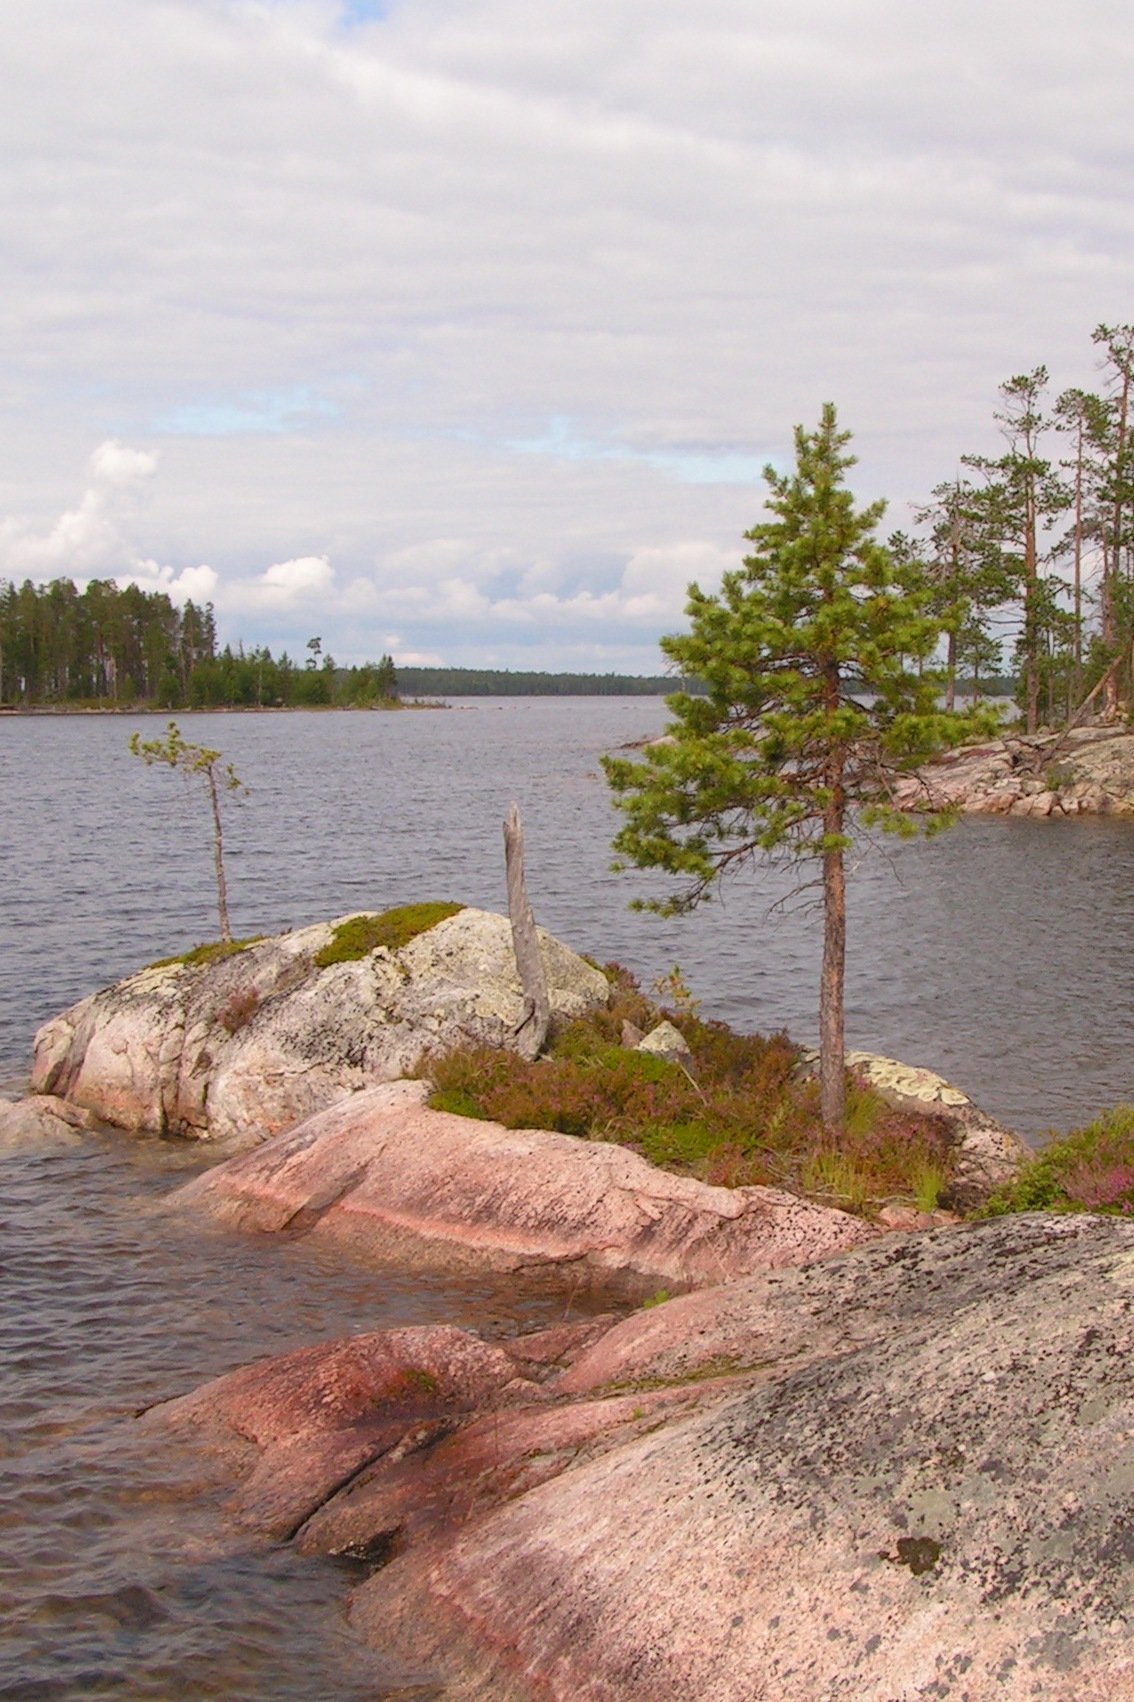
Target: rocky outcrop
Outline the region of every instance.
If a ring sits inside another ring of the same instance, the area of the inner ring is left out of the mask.
[[[621,1281],[640,1293],[659,1283],[683,1287],[716,1283],[762,1268],[796,1263],[853,1246],[877,1233],[860,1219],[767,1187],[721,1188],[660,1170],[625,1147],[545,1131],[519,1130],[427,1109],[423,1082],[398,1082],[357,1093],[267,1143],[209,1170],[171,1196],[177,1206],[204,1208],[228,1226],[257,1231],[303,1231],[406,1268],[515,1271],[547,1268],[577,1283]]]
[[[947,753],[924,768],[900,780],[893,789],[893,801],[904,809],[933,811],[951,806],[964,812],[1054,817],[1088,814],[1134,814],[1134,732],[1088,727],[1057,735],[1011,736]]]
[[[492,1345],[432,1329],[329,1345],[232,1375],[146,1419],[200,1436],[240,1475],[239,1516],[268,1535],[294,1534],[304,1551],[363,1555],[382,1568],[354,1595],[352,1622],[366,1637],[432,1671],[447,1695],[468,1702],[651,1702],[688,1697],[983,1702],[1119,1702],[1134,1697],[1134,1542],[1134,1226],[1117,1219],[1032,1215],[914,1237],[891,1237],[837,1258],[688,1295],[604,1329],[595,1322]]]
[[[84,1001],[42,1027],[36,1039],[32,1089],[65,1097],[115,1126],[222,1140],[235,1145],[254,1145],[358,1089],[407,1074],[429,1053],[465,1041],[509,1046],[523,1018],[523,1004],[506,917],[464,908],[395,951],[380,947],[355,960],[320,968],[315,960],[347,918],[268,939],[206,964],[177,962],[151,967]],[[604,975],[543,931],[539,934],[554,1019],[568,1019],[605,1002],[610,993]]]

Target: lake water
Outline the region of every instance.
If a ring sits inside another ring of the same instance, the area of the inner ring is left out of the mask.
[[[320,1258],[303,1245],[189,1230],[152,1215],[160,1196],[208,1157],[177,1145],[94,1136],[0,1152],[0,1620],[0,1698],[161,1697],[359,1699],[393,1695],[404,1680],[352,1644],[341,1617],[348,1571],[235,1541],[198,1461],[153,1446],[130,1421],[133,1411],[254,1358],[335,1334],[443,1317],[495,1334],[563,1314],[563,1299],[494,1284],[423,1283]],[[529,887],[537,919],[578,949],[626,964],[647,984],[677,963],[707,1013],[741,1026],[812,1035],[818,971],[818,917],[793,898],[790,878],[758,871],[691,918],[666,920],[629,912],[629,897],[663,890],[656,880],[609,873],[612,812],[597,761],[603,750],[659,732],[665,708],[653,699],[479,700],[441,713],[183,716],[185,736],[221,748],[253,790],[227,820],[227,860],[234,929],[245,935],[430,897],[504,908],[501,821],[513,798],[524,812]],[[1074,1124],[1104,1105],[1133,1097],[1134,823],[968,820],[938,839],[868,851],[854,871],[850,897],[849,1042],[938,1068],[1009,1124],[1031,1133]],[[1,718],[0,723],[0,1082],[18,1090],[40,1020],[147,961],[216,935],[208,823],[203,800],[167,770],[148,770],[127,752],[130,731],[160,732],[152,718]]]
[[[183,716],[185,737],[221,748],[252,789],[226,828],[230,902],[237,934],[268,932],[356,910],[438,897],[503,909],[502,818],[514,798],[524,813],[529,887],[537,919],[579,950],[627,964],[646,985],[677,962],[707,1013],[746,1027],[814,1035],[820,918],[792,895],[792,877],[756,870],[690,917],[666,920],[628,910],[630,897],[666,890],[657,877],[611,874],[609,842],[616,823],[598,761],[601,751],[660,731],[665,712],[660,699],[479,699],[438,712]],[[850,881],[848,1043],[935,1067],[1009,1124],[1029,1132],[1066,1126],[1134,1093],[1134,823],[1104,819],[1055,822],[974,818],[930,842],[887,843],[864,854]],[[35,1027],[51,1013],[138,966],[216,935],[208,818],[203,798],[169,770],[147,769],[126,750],[130,731],[160,732],[160,722],[123,717],[0,718],[0,857],[5,872],[0,944],[0,1079],[25,1071]]]

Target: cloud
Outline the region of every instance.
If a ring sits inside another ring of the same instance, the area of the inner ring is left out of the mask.
[[[112,487],[126,488],[140,484],[152,477],[157,467],[157,456],[149,452],[132,449],[115,440],[107,440],[98,446],[90,458],[90,473],[96,480]]]
[[[377,650],[390,624],[418,651],[489,655],[523,643],[526,659],[633,654],[656,665],[656,635],[681,618],[683,550],[735,562],[761,505],[760,466],[790,456],[791,430],[832,397],[855,435],[859,494],[891,496],[895,525],[971,450],[996,453],[996,385],[1043,360],[1057,386],[1096,383],[1090,328],[1130,316],[1134,285],[1129,98],[1134,46],[1117,0],[1098,0],[1073,16],[1053,0],[1000,8],[971,0],[929,10],[901,0],[702,0],[582,0],[541,9],[538,31],[521,0],[166,0],[157,8],[124,0],[0,7],[0,119],[5,139],[5,397],[0,399],[0,573],[143,571],[138,563],[211,564],[222,635],[278,643],[317,629],[336,655]],[[331,579],[270,581],[266,565],[323,560]],[[73,475],[100,443],[80,498]]]
[[[28,519],[12,515],[0,518],[0,576],[41,581],[63,576],[84,583],[95,577],[113,578],[120,584],[133,583],[149,591],[163,591],[177,601],[209,601],[216,592],[220,576],[208,565],[194,565],[178,570],[141,553],[136,536],[140,524],[135,496],[153,478],[158,466],[158,456],[113,439],[102,442],[89,457],[88,471],[93,482],[77,503],[40,531]]]
[[[233,580],[226,590],[222,606],[229,610],[247,610],[284,611],[317,604],[334,589],[335,572],[326,556],[305,556],[273,564],[254,577]]]

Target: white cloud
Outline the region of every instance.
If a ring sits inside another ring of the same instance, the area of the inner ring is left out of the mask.
[[[135,450],[113,439],[105,441],[96,448],[90,459],[90,473],[95,479],[112,487],[125,488],[138,485],[152,477],[157,467],[157,456],[149,452]]]
[[[234,580],[226,591],[223,606],[234,609],[286,610],[317,602],[333,590],[335,577],[334,570],[326,556],[306,556],[272,564],[261,573],[251,578]]]
[[[337,656],[380,651],[383,628],[396,623],[410,649],[472,657],[521,639],[530,658],[634,653],[652,667],[651,640],[680,618],[685,584],[738,559],[760,505],[759,465],[790,452],[790,430],[832,396],[856,436],[861,494],[920,501],[968,449],[995,450],[996,384],[1044,360],[1059,384],[1093,383],[1092,325],[1132,317],[1134,248],[1129,100],[1134,44],[1117,0],[993,7],[971,0],[929,10],[902,0],[701,0],[582,0],[541,10],[538,31],[523,0],[162,0],[42,0],[0,9],[0,127],[4,132],[6,398],[0,401],[0,574],[143,572],[142,563],[213,563],[214,589],[223,635],[291,645],[317,629]],[[95,445],[87,493],[76,500],[74,472]],[[161,429],[162,462],[143,447]]]

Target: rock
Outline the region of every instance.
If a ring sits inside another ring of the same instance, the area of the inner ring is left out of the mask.
[[[691,1054],[687,1041],[677,1028],[668,1021],[663,1021],[650,1030],[637,1044],[636,1049],[687,1065],[691,1062]]]
[[[346,1243],[358,1252],[411,1268],[515,1271],[545,1267],[572,1280],[609,1282],[617,1277],[640,1294],[651,1284],[704,1285],[762,1268],[796,1263],[854,1246],[876,1233],[860,1219],[767,1187],[727,1189],[659,1170],[625,1147],[544,1131],[517,1130],[425,1108],[426,1084],[402,1082],[358,1092],[263,1145],[216,1166],[174,1193],[172,1203],[206,1208],[227,1225],[257,1231],[298,1230]]]
[[[522,1359],[522,1343],[481,1344],[438,1329],[394,1332],[250,1368],[149,1416],[229,1450],[241,1517],[279,1536],[294,1519],[303,1551],[359,1554],[381,1567],[353,1596],[353,1627],[466,1702],[656,1702],[660,1699],[954,1698],[954,1702],[1128,1702],[1134,1695],[1129,1510],[1134,1490],[1134,1225],[1115,1218],[1032,1214],[910,1237],[892,1236],[834,1259],[703,1290],[635,1314],[596,1336],[584,1326]]]
[[[951,1125],[954,1143],[954,1170],[949,1192],[951,1203],[966,1210],[984,1200],[993,1189],[1012,1178],[1032,1151],[1020,1137],[983,1112],[967,1095],[930,1070],[867,1052],[853,1051],[846,1053],[846,1064],[864,1078],[890,1105],[920,1113],[931,1112],[944,1116]]]
[[[950,752],[900,781],[894,799],[905,810],[933,810],[955,805],[967,813],[1001,813],[1048,818],[1062,815],[1134,813],[1134,732],[1087,726],[1064,733],[1046,732],[1027,739],[1009,736],[997,741]]]
[[[522,1017],[523,1004],[506,917],[466,908],[392,951],[380,947],[355,961],[317,968],[314,959],[346,918],[262,941],[208,964],[155,966],[85,1000],[41,1029],[36,1039],[32,1087],[64,1096],[119,1127],[219,1139],[234,1145],[253,1145],[359,1088],[402,1076],[417,1067],[426,1054],[461,1040],[508,1046]],[[549,935],[539,932],[554,1019],[568,1020],[608,1000],[606,977]]]
[[[455,1416],[483,1407],[518,1375],[516,1363],[504,1353],[451,1326],[429,1326],[383,1332],[315,1346],[229,1374],[184,1397],[150,1410],[145,1421],[192,1434],[221,1457],[230,1472],[245,1478],[236,1508],[242,1521],[274,1539],[290,1537],[305,1520],[364,1465],[428,1426],[433,1436],[451,1426]]]
[[[74,1142],[80,1133],[92,1129],[95,1119],[81,1108],[50,1095],[33,1095],[19,1101],[0,1100],[0,1146],[15,1145],[28,1141],[48,1140]]]

